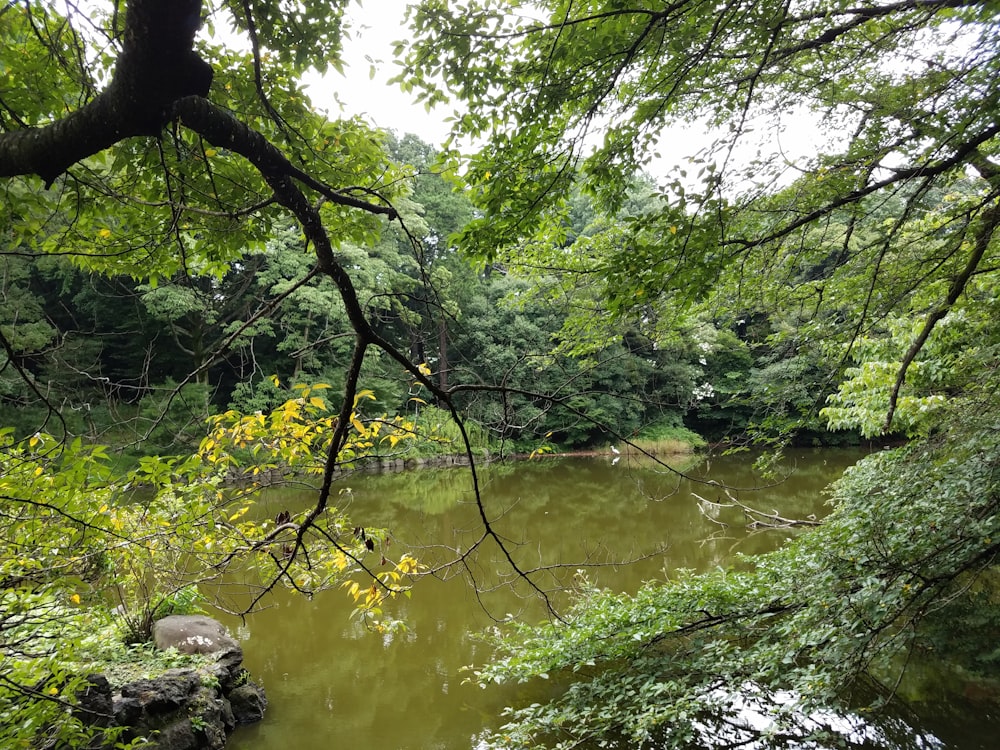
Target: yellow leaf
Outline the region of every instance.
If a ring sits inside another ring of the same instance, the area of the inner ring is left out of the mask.
[[[351,595],[356,603],[360,597],[361,592],[360,590],[360,586],[357,582],[353,581],[346,581],[343,585],[346,589],[347,587],[350,597]]]
[[[240,509],[229,518],[229,522],[232,522],[238,519],[245,514],[248,510],[249,506],[245,506]]]

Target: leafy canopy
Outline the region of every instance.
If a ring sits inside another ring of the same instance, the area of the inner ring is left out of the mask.
[[[451,158],[467,171],[473,200],[484,213],[458,236],[468,249],[551,290],[553,281],[585,309],[562,332],[585,352],[627,320],[659,345],[696,320],[735,332],[767,363],[754,383],[729,385],[738,397],[762,396],[761,431],[783,430],[822,418],[829,429],[855,429],[867,436],[906,435],[910,446],[868,458],[834,487],[831,520],[773,555],[740,561],[741,569],[652,583],[633,597],[585,589],[568,621],[498,633],[499,657],[478,672],[482,682],[557,677],[545,700],[509,711],[510,723],[489,737],[493,747],[753,744],[759,731],[741,719],[738,705],[756,695],[772,726],[762,730],[770,746],[848,742],[816,709],[844,709],[854,689],[870,680],[892,692],[912,647],[942,644],[943,620],[960,612],[977,622],[996,622],[992,567],[996,561],[996,313],[1000,176],[997,116],[1000,24],[994,4],[980,0],[897,2],[624,3],[613,0],[528,3],[426,1],[410,12],[416,38],[398,44],[409,73],[399,80],[432,104],[457,98]],[[818,125],[819,136],[808,154],[785,153],[774,138],[797,124]],[[985,637],[949,640],[951,654],[975,652],[979,672],[995,676],[995,657]],[[577,190],[590,197],[602,216],[581,233],[573,225]],[[652,172],[652,201],[629,205],[640,169]],[[688,134],[708,134],[708,143],[684,153],[674,146]],[[871,709],[885,693],[854,693],[854,700]]]

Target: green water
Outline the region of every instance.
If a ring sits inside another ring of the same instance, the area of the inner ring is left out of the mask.
[[[523,585],[506,586],[512,571],[495,544],[487,543],[464,568],[452,567],[419,582],[411,599],[401,599],[395,613],[409,623],[408,631],[390,636],[371,633],[350,616],[351,605],[344,593],[332,591],[311,601],[280,591],[267,601],[268,608],[245,619],[228,621],[244,645],[246,666],[267,691],[270,703],[264,722],[237,730],[230,740],[230,750],[315,750],[343,747],[462,750],[475,747],[483,729],[498,726],[501,707],[526,699],[515,686],[483,690],[464,682],[463,666],[486,661],[490,652],[474,635],[510,614],[530,618],[545,616],[541,601]],[[748,531],[740,510],[716,508],[698,499],[723,500],[718,487],[607,458],[570,458],[487,468],[481,477],[486,510],[521,569],[567,564],[536,575],[534,580],[560,604],[559,588],[583,565],[598,583],[626,590],[678,568],[705,569],[728,562],[735,552],[760,553],[782,543],[792,531]],[[455,550],[467,550],[482,533],[466,468],[345,477],[345,505],[355,524],[388,528],[393,534],[393,553],[409,550],[429,565],[455,558]],[[741,500],[785,517],[803,518],[826,513],[822,489],[860,456],[857,452],[828,450],[791,454],[788,466],[795,469],[782,484],[765,489],[752,472],[748,457],[712,458],[689,472],[703,481],[759,490],[738,493]],[[310,493],[283,491],[267,495],[268,512],[305,507],[313,501]],[[969,731],[967,740],[925,747],[979,748],[981,731]],[[626,558],[642,558],[628,566],[612,564]]]

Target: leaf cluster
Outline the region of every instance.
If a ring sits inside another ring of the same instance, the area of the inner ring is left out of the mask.
[[[490,747],[571,747],[583,742],[689,747],[693,744],[750,743],[765,736],[770,747],[794,747],[810,741],[827,742],[837,737],[833,714],[862,710],[876,721],[910,656],[933,633],[936,647],[947,649],[944,624],[958,607],[987,614],[993,606],[988,595],[970,594],[970,586],[997,557],[1000,448],[993,419],[962,412],[963,424],[955,424],[933,441],[875,454],[859,463],[832,487],[833,512],[821,528],[799,537],[775,553],[741,560],[737,569],[722,569],[703,575],[677,574],[669,580],[649,583],[632,596],[582,586],[577,607],[566,622],[518,627],[494,633],[499,655],[475,673],[477,681],[530,681],[545,676],[556,683],[545,700],[509,710],[508,723],[490,736]],[[864,703],[857,688],[871,683],[884,686]],[[952,629],[952,640],[964,637]]]

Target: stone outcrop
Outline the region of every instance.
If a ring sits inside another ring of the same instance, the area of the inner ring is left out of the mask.
[[[239,724],[256,722],[262,718],[267,701],[263,689],[249,680],[242,666],[242,649],[219,622],[209,617],[174,615],[154,623],[154,642],[159,649],[175,648],[182,653],[211,655],[215,657],[201,667],[169,669],[152,678],[139,680],[113,688],[103,676],[92,675],[86,690],[86,702],[81,700],[81,711],[90,711],[94,716],[107,715],[109,706],[114,725],[127,727],[123,740],[147,737],[155,750],[221,750],[225,745],[227,735]]]
[[[224,626],[215,619],[200,615],[171,615],[155,621],[152,630],[154,643],[159,650],[174,648],[180,653],[189,654],[221,654],[233,651],[241,651],[238,642],[230,636]]]

